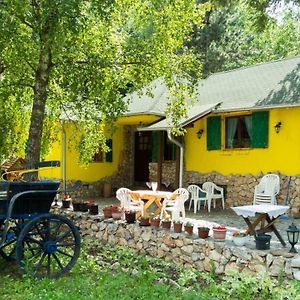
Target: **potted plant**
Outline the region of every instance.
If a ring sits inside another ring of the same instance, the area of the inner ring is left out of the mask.
[[[89,201],[81,201],[80,204],[80,211],[83,212],[88,212],[89,208]]]
[[[69,195],[70,194],[65,194],[62,200],[62,208],[69,208],[72,200]]]
[[[234,244],[237,246],[244,246],[246,242],[246,234],[244,232],[236,231],[237,232],[233,232],[233,239],[232,239]]]
[[[159,228],[160,222],[161,220],[159,215],[155,216],[156,215],[151,215],[150,220],[151,227],[156,228],[156,229]]]
[[[149,217],[145,216],[142,216],[139,221],[139,225],[142,226],[150,226],[150,221]]]
[[[176,220],[173,222],[173,226],[174,232],[179,233],[183,232],[182,231],[182,227],[183,223],[181,220]]]
[[[125,209],[124,208],[125,218],[126,222],[130,224],[134,223],[136,220],[136,211]]]
[[[112,212],[112,218],[115,220],[121,220],[122,216],[123,213],[121,208],[119,206],[115,208]]]
[[[89,213],[92,215],[97,215],[99,213],[98,206],[95,200],[90,200],[89,203]]]
[[[198,237],[204,239],[206,239],[209,235],[210,228],[206,227],[201,226],[203,227],[198,227]]]
[[[162,228],[165,230],[170,230],[171,226],[171,219],[169,215],[165,215],[167,216],[162,220]]]
[[[192,223],[188,221],[188,222],[185,223],[184,227],[185,231],[188,235],[192,235],[193,233],[193,223]]]
[[[223,226],[214,226],[213,229],[213,236],[216,241],[224,241],[226,236],[227,229]]]
[[[80,211],[81,200],[77,199],[72,199],[72,204],[74,212],[75,211]]]
[[[110,206],[106,207],[105,207],[102,209],[104,214],[104,218],[111,218],[112,216],[112,207]]]

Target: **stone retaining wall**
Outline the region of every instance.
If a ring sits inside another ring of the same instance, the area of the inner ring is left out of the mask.
[[[231,271],[246,272],[252,273],[267,272],[272,276],[276,277],[281,276],[300,280],[300,255],[296,255],[289,253],[287,249],[268,250],[264,251],[260,250],[253,250],[246,247],[238,247],[233,245],[231,241],[221,242],[215,242],[211,237],[205,240],[199,239],[196,235],[188,236],[184,233],[175,233],[171,230],[167,231],[161,229],[157,230],[150,227],[142,227],[137,224],[127,224],[123,221],[114,221],[111,219],[105,220],[102,215],[93,216],[83,213],[79,213],[67,210],[65,213],[81,228],[82,236],[98,240],[105,244],[125,246],[132,248],[141,254],[147,254],[154,257],[159,257],[169,261],[173,261],[179,264],[193,267],[200,271],[211,271],[213,268],[217,274],[227,274]]]

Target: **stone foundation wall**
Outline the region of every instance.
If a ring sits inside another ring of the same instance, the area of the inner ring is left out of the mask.
[[[207,181],[211,181],[218,185],[225,187],[225,203],[226,207],[250,204],[253,202],[254,189],[264,174],[259,174],[257,177],[249,174],[245,175],[236,174],[232,174],[225,176],[216,172],[209,173],[203,174],[205,173],[191,172],[189,171],[184,173],[183,186],[186,187],[190,184],[194,183],[197,184],[202,184]],[[300,211],[300,176],[290,176],[292,177],[277,173],[280,178],[280,192],[277,198],[278,204],[284,205],[286,203],[286,199],[288,198],[288,202],[295,214]],[[163,164],[162,182],[175,183],[175,162],[167,162]],[[149,163],[150,179],[151,181],[155,181],[157,177],[157,163]],[[290,178],[290,186],[288,184]]]
[[[215,242],[211,237],[205,240],[197,238],[194,234],[191,238],[184,233],[177,234],[172,231],[159,230],[148,227],[141,227],[137,224],[127,224],[123,221],[112,221],[112,219],[104,220],[102,215],[95,216],[91,216],[85,213],[80,213],[69,211],[64,211],[81,229],[83,237],[95,239],[107,244],[125,246],[132,248],[141,254],[147,254],[154,257],[158,257],[186,266],[191,266],[200,271],[209,271],[214,267],[216,274],[227,274],[231,271],[255,273],[263,272],[267,272],[272,276],[282,276],[288,278],[295,278],[300,280],[300,255],[288,253],[287,249],[267,250],[252,250],[245,247],[235,247],[230,241],[226,242]]]

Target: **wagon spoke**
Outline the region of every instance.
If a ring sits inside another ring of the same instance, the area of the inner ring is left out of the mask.
[[[27,239],[31,242],[34,243],[41,245],[42,245],[42,242],[33,238],[34,237],[28,236],[25,238]]]
[[[38,225],[35,225],[35,227],[37,231],[38,235],[39,234],[43,241],[45,241],[45,237],[39,228]]]
[[[66,252],[59,249],[57,249],[57,252],[61,253],[62,255],[67,256],[71,258],[74,256],[70,254],[69,254]]]
[[[37,273],[41,268],[44,260],[46,256],[46,254],[47,253],[43,252],[42,256],[37,265],[35,269],[35,273]]]
[[[61,269],[62,270],[64,268],[60,261],[55,253],[52,254],[57,263]]]
[[[76,243],[75,242],[71,242],[69,243],[57,244],[57,246],[62,247],[72,247],[76,245]]]
[[[28,257],[27,259],[30,260],[34,258],[37,258],[42,252],[41,248],[40,250],[35,253],[33,253],[33,255]]]
[[[47,275],[49,276],[51,271],[51,267],[50,269],[51,263],[51,255],[52,254],[48,253],[47,262]]]
[[[61,236],[57,238],[55,242],[57,242],[61,241],[69,236],[70,236],[70,235],[72,232],[72,230],[69,230]]]

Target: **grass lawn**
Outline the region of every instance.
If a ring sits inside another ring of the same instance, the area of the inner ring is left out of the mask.
[[[280,282],[276,285],[270,277],[265,276],[255,277],[244,274],[235,274],[231,276],[217,277],[213,271],[210,273],[198,272],[192,269],[181,268],[172,263],[167,263],[162,260],[144,255],[138,255],[133,251],[126,248],[114,248],[89,242],[85,242],[82,249],[81,255],[76,265],[68,275],[55,280],[44,279],[38,280],[22,275],[14,263],[9,263],[0,258],[0,300],[18,300],[53,299],[57,300],[64,299],[76,300],[81,299],[148,299],[244,299],[294,299],[300,299],[300,284],[294,280],[287,283]]]

